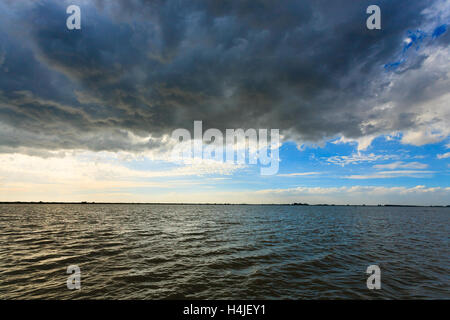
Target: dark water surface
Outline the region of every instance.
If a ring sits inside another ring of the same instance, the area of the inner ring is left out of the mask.
[[[200,299],[225,299],[394,298],[450,298],[449,258],[450,208],[368,207],[343,207],[171,205],[44,205],[22,205],[9,204],[0,206],[0,299],[30,298],[61,299],[99,298],[128,299],[195,298]],[[366,267],[375,263],[381,267],[381,290],[371,291],[366,288]],[[67,266],[77,264],[81,269],[81,290],[73,291],[66,289]]]

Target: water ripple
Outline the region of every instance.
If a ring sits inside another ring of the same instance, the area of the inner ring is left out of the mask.
[[[450,208],[322,207],[254,206],[113,205],[27,205],[11,204],[0,206],[0,298],[5,299],[193,299],[367,299],[449,298],[449,244]],[[378,264],[382,271],[382,290],[373,291],[366,289],[366,267],[372,264]],[[67,290],[67,266],[77,264],[81,269],[82,289],[77,291]]]

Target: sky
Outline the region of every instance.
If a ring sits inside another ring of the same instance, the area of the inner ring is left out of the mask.
[[[185,202],[218,203],[301,203],[450,205],[450,1],[380,1],[266,1],[262,0],[210,1],[205,0],[53,1],[0,0],[0,201]],[[215,128],[225,133],[227,129],[280,129],[279,171],[272,175],[261,175],[261,164],[240,163],[194,158],[189,161],[176,161],[170,156],[176,142],[171,134],[180,127],[193,132],[194,121],[202,121],[203,129]],[[68,30],[66,8],[73,3],[81,8],[81,30]],[[381,8],[381,29],[368,30],[366,8],[373,3]]]

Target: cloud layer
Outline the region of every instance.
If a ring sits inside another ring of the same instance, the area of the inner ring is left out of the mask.
[[[450,82],[449,35],[443,28],[449,17],[449,5],[444,1],[411,0],[406,5],[399,2],[379,1],[382,12],[382,30],[367,30],[365,25],[367,1],[288,1],[283,3],[254,0],[226,1],[98,1],[75,1],[82,9],[82,31],[68,31],[65,26],[67,1],[3,1],[0,6],[0,152],[29,152],[30,148],[49,150],[69,149],[142,151],[166,146],[163,137],[177,128],[191,129],[194,120],[202,120],[205,128],[280,128],[286,138],[300,142],[316,142],[336,136],[367,142],[379,134],[403,132],[403,142],[418,145],[440,141],[449,135],[450,112],[448,107]],[[401,58],[408,31],[419,29],[433,35],[423,40],[421,46],[408,49],[408,61],[395,70],[386,70],[385,65]]]

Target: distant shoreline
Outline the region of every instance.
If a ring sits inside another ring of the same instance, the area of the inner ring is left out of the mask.
[[[240,203],[171,203],[157,202],[151,203],[135,202],[89,202],[85,201],[79,202],[53,202],[39,201],[35,202],[31,201],[0,201],[0,204],[69,204],[92,205],[218,205],[223,206],[228,205],[235,206],[239,205],[244,206],[323,206],[356,207],[432,207],[449,208],[450,205],[427,205],[387,204],[372,205],[358,204],[348,204],[344,205],[340,204],[318,204],[296,203],[292,203],[288,204],[284,203],[262,204]]]

